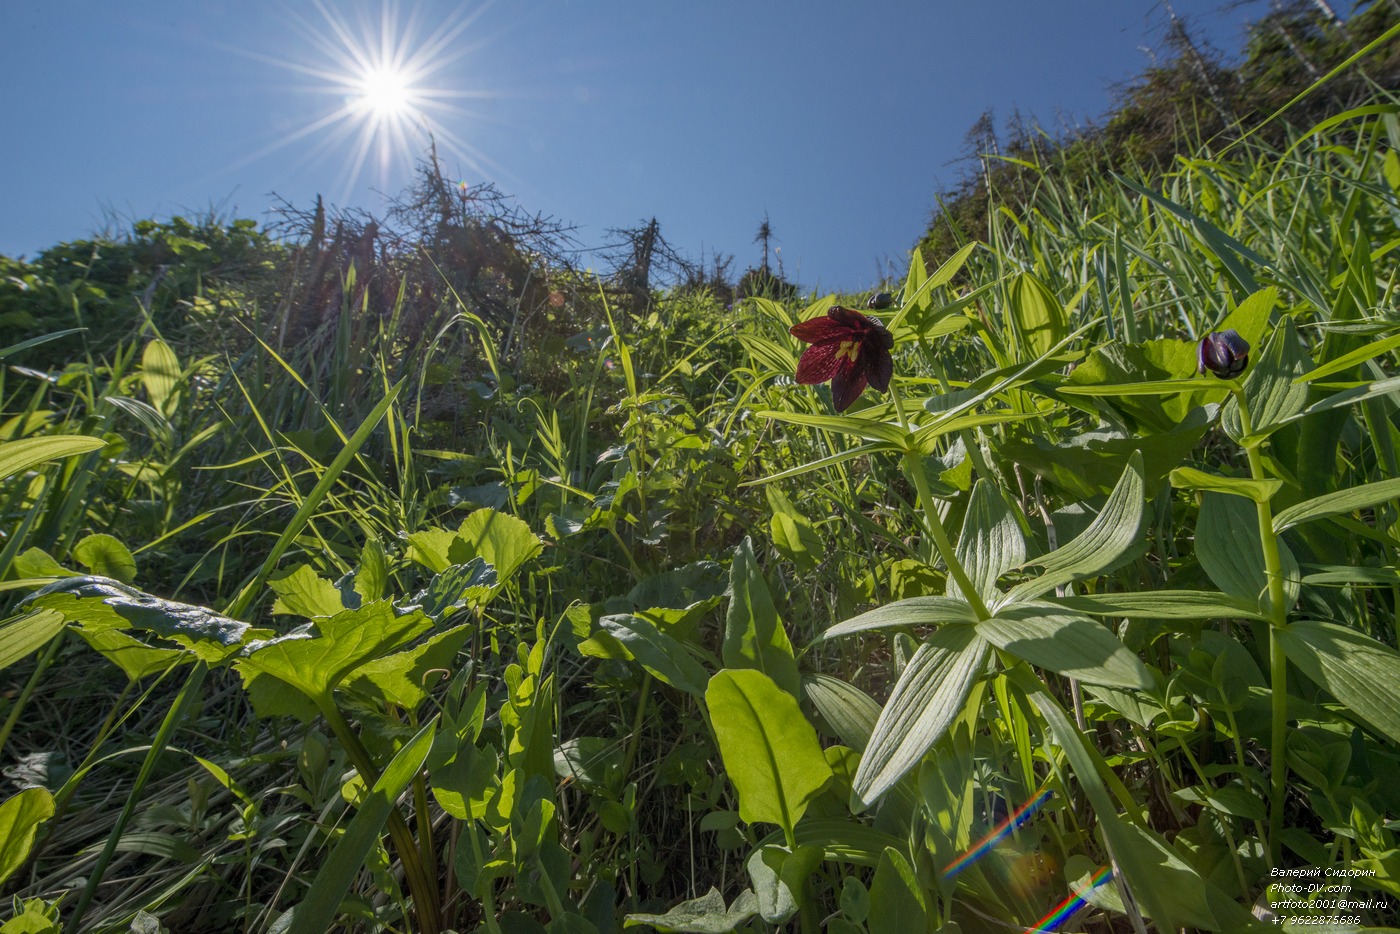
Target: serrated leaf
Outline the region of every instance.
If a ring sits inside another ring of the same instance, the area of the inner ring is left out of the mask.
[[[625,916],[624,929],[647,924],[663,934],[729,934],[758,912],[757,898],[751,890],[745,890],[727,910],[723,897],[717,888],[712,887],[706,895],[682,903],[664,914],[633,913]]]
[[[376,698],[382,702],[395,704],[407,710],[416,710],[427,697],[433,686],[457,668],[455,657],[472,631],[471,625],[463,625],[436,634],[417,646],[375,659],[358,667],[348,682],[348,687],[361,694]]]
[[[489,508],[483,508],[472,513],[463,521],[456,534],[457,541],[448,546],[448,556],[454,564],[464,564],[477,555],[495,569],[498,580],[497,589],[512,579],[523,564],[538,555],[543,548],[543,542],[530,530],[529,525],[522,520]]]
[[[776,824],[789,833],[803,815],[809,802],[827,783],[832,774],[812,726],[802,714],[796,699],[761,672],[751,669],[725,670],[712,676],[704,696],[727,775],[738,791],[741,817],[748,823],[763,822]]]
[[[488,600],[499,583],[496,569],[479,557],[473,557],[467,563],[451,565],[436,574],[426,589],[411,598],[409,607],[417,607],[437,621],[460,609],[481,604]]]
[[[332,582],[319,577],[310,566],[304,564],[287,571],[277,573],[269,577],[268,586],[279,596],[274,600],[272,614],[289,614],[312,618],[332,616],[346,609],[340,592]]]
[[[915,767],[958,717],[977,678],[981,675],[991,647],[978,636],[973,626],[950,626],[939,630],[917,650],[903,671],[879,717],[861,760],[852,793],[868,806],[910,770]]]
[[[1001,607],[993,617],[975,624],[978,635],[1012,655],[1039,667],[1094,684],[1145,690],[1153,686],[1153,679],[1144,665],[1118,638],[1096,621],[1045,602],[1025,602]]]

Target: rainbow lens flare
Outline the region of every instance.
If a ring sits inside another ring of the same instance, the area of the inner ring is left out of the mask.
[[[952,878],[970,866],[992,849],[1003,838],[1021,826],[1032,817],[1052,794],[1051,789],[1043,788],[1030,800],[1008,816],[968,850],[943,870],[944,878]]]
[[[1084,895],[1108,882],[1112,877],[1111,867],[1103,865],[1091,879],[1087,886],[1076,891],[1027,929],[1023,934],[1041,934],[1041,932],[1052,932],[1087,904]]]

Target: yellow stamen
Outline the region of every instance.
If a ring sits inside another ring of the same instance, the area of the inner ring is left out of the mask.
[[[844,357],[848,357],[852,363],[856,362],[861,342],[853,340],[841,341],[837,354],[838,358]]]

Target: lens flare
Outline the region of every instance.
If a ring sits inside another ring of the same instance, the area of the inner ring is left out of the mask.
[[[1084,896],[1108,882],[1113,876],[1110,866],[1102,866],[1085,887],[1077,890],[1030,927],[1023,934],[1041,934],[1054,931],[1088,903]]]
[[[965,870],[992,849],[998,842],[1028,821],[1043,805],[1053,793],[1050,789],[1043,787],[1033,798],[1011,813],[985,836],[944,869],[944,876],[950,878]]]

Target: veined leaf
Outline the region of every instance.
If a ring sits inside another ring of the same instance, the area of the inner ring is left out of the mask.
[[[1319,518],[1347,513],[1366,508],[1400,497],[1400,479],[1391,479],[1366,484],[1316,497],[1282,510],[1273,517],[1273,528],[1276,534],[1294,526]]]
[[[94,437],[61,435],[30,438],[13,441],[0,442],[0,480],[23,472],[48,461],[90,452],[106,446],[104,441]]]
[[[1347,370],[1358,364],[1369,360],[1400,347],[1400,333],[1378,340],[1344,354],[1296,378],[1295,382],[1306,384]]]
[[[45,645],[61,632],[66,624],[63,614],[51,609],[36,609],[9,620],[0,626],[0,672],[26,657]]]
[[[417,646],[372,660],[359,667],[349,679],[349,688],[413,712],[425,700],[434,684],[456,669],[456,655],[474,628],[470,625],[462,625],[433,635]]]
[[[818,673],[803,675],[803,689],[807,699],[845,745],[858,751],[865,750],[880,713],[880,705],[858,688],[834,677]]]
[[[833,774],[818,742],[815,730],[802,714],[795,697],[778,687],[767,675],[753,669],[725,670],[713,675],[704,694],[726,772],[739,793],[740,817],[748,823],[763,822],[776,824],[790,833],[812,800]]]
[[[1011,506],[996,486],[984,479],[975,484],[955,549],[957,557],[984,603],[994,604],[1002,598],[996,582],[1001,575],[1024,561],[1026,557],[1026,543]],[[947,586],[947,597],[955,599],[964,597],[960,588],[950,573]]]
[[[1169,476],[1172,486],[1179,489],[1206,490],[1233,494],[1247,498],[1257,502],[1268,502],[1283,486],[1283,481],[1276,479],[1233,478],[1208,473],[1189,467],[1180,467],[1172,470]]]
[[[1047,286],[1029,272],[1020,272],[1014,276],[1010,285],[1009,308],[1023,349],[1029,356],[1041,356],[1056,344],[1068,332],[1068,318],[1064,308]]]
[[[1268,617],[1261,610],[1257,602],[1225,594],[1206,591],[1146,591],[1102,594],[1056,598],[1045,598],[1045,602],[1091,615],[1157,619],[1191,619],[1244,618],[1267,621]]]
[[[268,585],[278,596],[271,611],[275,614],[291,614],[310,618],[329,617],[346,609],[341,594],[332,582],[317,576],[309,565],[301,564],[292,569],[274,574],[268,580]]]
[[[1153,686],[1151,674],[1134,653],[1100,623],[1052,604],[1039,602],[1023,602],[1001,607],[992,618],[978,622],[975,627],[978,635],[1012,655],[1039,667],[1094,684],[1145,690]]]
[[[623,927],[630,928],[643,925],[650,926],[663,934],[729,934],[758,912],[758,900],[752,890],[745,889],[726,910],[723,895],[713,886],[706,895],[682,903],[664,914],[633,913],[626,916]]]
[[[825,641],[859,632],[882,629],[955,623],[973,623],[977,621],[976,614],[967,602],[959,598],[944,596],[921,596],[887,604],[832,626],[817,636],[814,642]]]
[[[981,674],[991,647],[969,625],[942,628],[917,649],[902,673],[878,719],[853,783],[853,793],[865,806],[872,803],[916,765],[957,719],[976,680]]]
[[[457,532],[457,541],[449,545],[448,556],[454,564],[465,564],[478,555],[488,564],[495,568],[498,589],[511,579],[524,564],[542,552],[543,543],[522,519],[487,508],[482,508],[470,514],[462,523]]]
[[[1065,584],[1105,574],[1137,558],[1148,550],[1147,537],[1143,534],[1144,512],[1144,469],[1142,455],[1135,451],[1130,457],[1126,468],[1098,515],[1080,535],[1046,555],[1022,565],[1039,565],[1043,570],[1034,578],[1012,587],[1006,595],[1006,602],[1029,601]]]
[[[603,618],[599,623],[600,631],[595,637],[600,643],[611,642],[625,651],[624,657],[636,660],[647,671],[664,683],[693,695],[698,698],[704,695],[708,674],[702,665],[694,659],[682,643],[659,631],[653,623],[638,615],[620,614]],[[584,653],[601,657],[616,657],[604,651],[588,651]]]
[[[152,407],[165,414],[170,414],[172,401],[178,403],[177,389],[182,373],[179,361],[175,353],[163,340],[155,339],[147,344],[142,357],[142,380]]]
[[[1262,609],[1268,606],[1268,584],[1262,547],[1258,534],[1258,514],[1253,503],[1241,496],[1215,492],[1205,492],[1196,527],[1195,550],[1198,559],[1209,577],[1224,592],[1254,603]],[[1298,596],[1300,575],[1297,563],[1286,543],[1279,539],[1278,548],[1284,582],[1285,601],[1291,606]]]
[[[73,557],[94,575],[112,578],[128,584],[136,577],[136,562],[131,552],[120,540],[109,534],[99,533],[86,536],[74,546]]]
[[[1289,659],[1312,680],[1326,689],[1357,716],[1393,742],[1400,742],[1400,653],[1382,643],[1354,630],[1334,624],[1314,621],[1299,621],[1275,632]]]
[[[1056,392],[1072,395],[1116,397],[1123,396],[1146,396],[1169,395],[1179,393],[1220,388],[1207,380],[1199,378],[1120,383],[1082,384],[1065,384],[1055,387]]]

